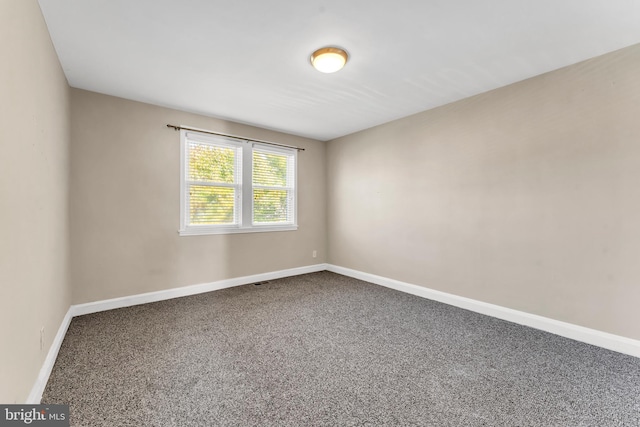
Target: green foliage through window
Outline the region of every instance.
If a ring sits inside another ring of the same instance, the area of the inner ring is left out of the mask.
[[[213,137],[192,132],[181,133],[181,146],[183,157],[181,184],[181,235],[242,232],[260,229],[266,231],[278,229],[296,229],[296,182],[295,178],[297,151],[280,148],[274,148],[263,144],[240,142],[223,137]]]
[[[258,150],[254,150],[253,155],[253,185],[270,186],[278,186],[283,187],[287,185],[287,160],[288,156],[279,154],[270,153],[266,153]]]
[[[290,222],[293,214],[290,201],[290,195],[293,189],[287,189],[287,184],[291,179],[292,168],[289,168],[291,157],[285,154],[253,150],[253,222],[258,223],[275,223]]]
[[[288,190],[276,190],[254,189],[254,222],[261,223],[286,222],[288,218]]]
[[[235,189],[228,187],[202,186],[189,185],[190,219],[191,224],[230,224],[234,223],[234,211]]]
[[[235,168],[235,148],[221,147],[191,142],[189,145],[189,174],[188,179],[192,181],[201,181],[225,183],[234,183],[235,179],[234,166]]]
[[[200,143],[190,142],[188,146],[188,181],[216,184],[234,184],[236,177],[235,169],[236,161],[236,148],[216,146]],[[189,215],[190,224],[204,225],[233,224],[235,220],[235,189],[231,187],[210,185],[189,185]]]

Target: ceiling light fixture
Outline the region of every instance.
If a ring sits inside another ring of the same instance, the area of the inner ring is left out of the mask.
[[[310,61],[314,68],[323,73],[332,73],[338,71],[344,67],[348,59],[348,55],[345,50],[335,47],[324,47],[315,51],[311,56]]]

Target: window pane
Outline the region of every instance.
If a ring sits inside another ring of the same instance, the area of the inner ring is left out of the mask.
[[[258,223],[289,222],[292,220],[292,209],[289,208],[293,205],[289,201],[289,191],[285,190],[276,190],[258,189],[254,188],[253,197],[254,195],[253,216],[253,222]]]
[[[190,224],[197,225],[235,224],[235,189],[228,187],[202,186],[191,185],[189,188],[189,212]]]
[[[200,181],[230,183],[234,183],[235,177],[234,170],[236,149],[229,147],[211,146],[211,145],[188,142],[189,173],[188,180],[193,181]]]
[[[287,185],[287,174],[288,170],[287,165],[288,156],[284,154],[268,153],[254,150],[253,155],[253,185],[270,186],[281,186],[283,187]]]

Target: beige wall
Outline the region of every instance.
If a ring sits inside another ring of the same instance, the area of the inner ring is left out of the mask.
[[[331,141],[327,148],[329,262],[339,265],[640,340],[640,131],[640,45],[632,47],[439,108]]]
[[[51,42],[37,2],[33,0],[1,0],[0,5],[0,140],[0,326],[0,403],[23,403],[31,390],[52,341],[70,304],[70,288],[68,280],[68,178],[69,112],[68,87]],[[45,327],[44,350],[40,349],[40,327]]]
[[[325,168],[325,143],[215,119],[76,89],[72,89],[71,200],[71,265],[74,303],[81,303],[215,281],[224,279],[322,263],[326,261]],[[299,146],[307,149],[298,155],[299,227],[298,231],[179,237],[179,133],[165,127],[168,123],[190,126]],[[312,258],[312,250],[318,250],[318,258]]]

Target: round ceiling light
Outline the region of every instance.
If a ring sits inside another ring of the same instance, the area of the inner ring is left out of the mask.
[[[312,53],[310,60],[312,65],[319,71],[325,73],[332,73],[338,71],[344,67],[348,59],[348,55],[345,50],[335,47],[323,47]]]

